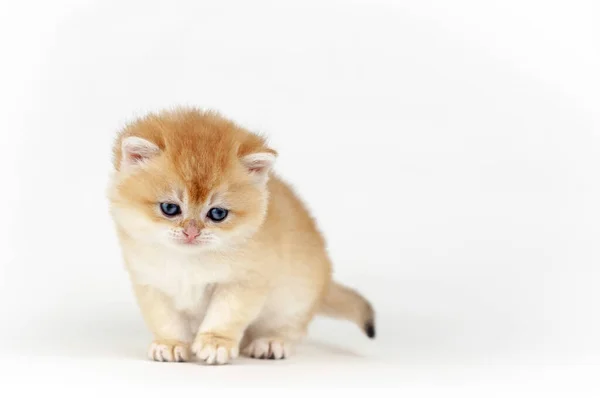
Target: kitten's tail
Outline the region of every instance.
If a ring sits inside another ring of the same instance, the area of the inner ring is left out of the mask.
[[[375,313],[370,303],[361,295],[357,291],[332,281],[329,286],[319,309],[319,313],[330,317],[349,320],[353,322],[359,326],[369,338],[375,338]]]

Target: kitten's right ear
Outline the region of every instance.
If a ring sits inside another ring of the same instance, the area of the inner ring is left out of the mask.
[[[121,158],[120,169],[124,170],[141,165],[141,164],[159,154],[160,150],[158,146],[147,140],[135,136],[131,136],[123,139],[121,146]]]

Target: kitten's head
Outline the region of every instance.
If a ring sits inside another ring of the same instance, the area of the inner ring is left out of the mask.
[[[115,171],[110,190],[111,212],[119,229],[134,240],[163,245],[180,250],[225,250],[250,237],[264,221],[268,200],[267,179],[277,153],[266,146],[264,139],[215,114],[191,109],[152,114],[130,124],[119,134],[114,150]]]

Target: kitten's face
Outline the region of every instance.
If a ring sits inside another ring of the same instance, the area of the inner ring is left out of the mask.
[[[129,127],[119,141],[116,151],[117,172],[114,178],[110,196],[113,217],[120,228],[136,241],[161,245],[177,250],[186,251],[213,250],[225,251],[248,238],[259,228],[265,217],[268,198],[266,183],[270,166],[274,159],[274,152],[266,147],[259,138],[221,119],[211,115],[182,113],[140,122]]]

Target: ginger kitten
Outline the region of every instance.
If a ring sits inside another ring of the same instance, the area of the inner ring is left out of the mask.
[[[305,335],[308,324],[317,313],[354,321],[370,338],[374,337],[374,313],[370,304],[356,292],[331,280],[331,267],[323,239],[304,206],[287,185],[270,172],[277,155],[263,139],[214,113],[189,108],[149,115],[132,123],[119,133],[114,150],[114,171],[109,188],[110,204],[124,258],[144,320],[155,337],[147,354],[155,361],[189,361],[192,353],[207,364],[225,364],[241,353],[256,358],[282,359],[289,356],[293,345]]]

